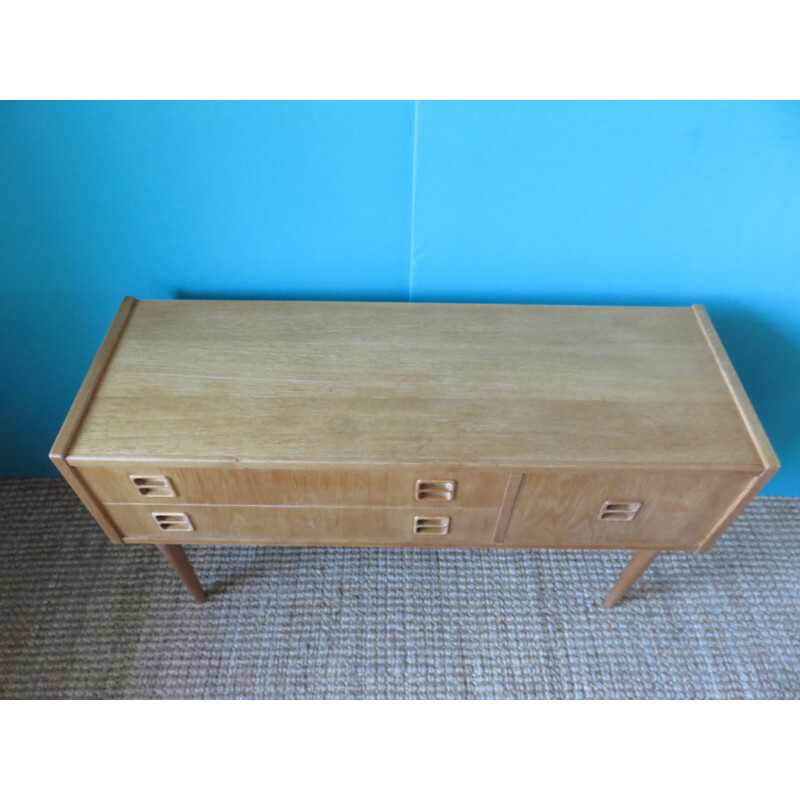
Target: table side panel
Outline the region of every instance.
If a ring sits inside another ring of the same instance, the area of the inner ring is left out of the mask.
[[[53,444],[49,456],[53,463],[104,531],[110,540],[116,544],[121,544],[121,536],[105,512],[102,504],[69,463],[66,456],[79,432],[99,386],[119,344],[137,301],[129,296],[123,299],[85,376]]]
[[[705,307],[699,303],[692,306],[698,324],[704,335],[713,356],[723,377],[756,449],[763,465],[768,473],[766,480],[780,468],[780,462],[730,359]]]

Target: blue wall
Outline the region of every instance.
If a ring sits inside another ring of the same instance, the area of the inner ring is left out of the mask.
[[[3,435],[0,475],[52,474],[45,455],[121,296],[158,297],[228,296],[595,303],[706,304],[784,465],[766,493],[800,495],[800,279],[800,104],[796,103],[7,103],[0,105],[0,315]]]
[[[6,103],[0,105],[0,342],[2,437],[0,475],[55,474],[46,455],[80,382],[122,297],[246,296],[407,300],[411,211],[414,103]]]

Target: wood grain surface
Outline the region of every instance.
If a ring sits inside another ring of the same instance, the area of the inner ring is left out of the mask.
[[[695,550],[699,548],[708,532],[731,502],[752,483],[753,474],[727,471],[711,472],[696,470],[622,470],[616,471],[576,470],[570,472],[546,471],[530,472],[524,476],[503,541],[507,545],[542,547],[556,546],[582,548],[611,547],[622,549],[654,548]],[[602,520],[597,517],[605,502],[643,504],[631,521]]]
[[[121,303],[70,408],[51,449],[50,459],[81,500],[111,541],[119,545],[122,541],[122,536],[91,489],[70,465],[67,459],[67,455],[83,423],[85,416],[105,373],[108,368],[137,301],[132,297],[124,297]]]
[[[321,302],[175,301],[138,300],[66,458],[72,463],[95,460],[225,459],[234,462],[392,464],[402,462],[519,467],[541,465],[612,464],[762,469],[765,464],[692,308],[599,307]]]
[[[498,509],[452,509],[439,506],[422,511],[418,508],[346,507],[215,506],[209,505],[164,506],[166,512],[180,511],[188,516],[194,530],[185,533],[161,532],[153,518],[153,505],[108,505],[108,512],[125,533],[125,542],[167,542],[184,544],[199,543],[229,544],[411,546],[486,546],[490,544]],[[414,534],[415,518],[424,515],[451,518],[447,535]]]
[[[455,482],[454,498],[441,504],[449,508],[472,507],[499,507],[506,487],[507,475],[505,471],[469,470],[443,465],[432,468],[421,465],[415,469],[401,468],[304,468],[282,468],[175,467],[167,463],[140,463],[118,464],[76,467],[76,471],[102,501],[107,503],[190,504],[322,505],[405,506],[416,504],[422,509],[436,504],[436,500],[417,500],[415,492],[417,480],[451,480]],[[171,497],[141,495],[129,476],[134,474],[168,478],[176,494]]]
[[[639,551],[609,597],[615,603],[660,550],[707,550],[780,465],[705,308],[224,301],[140,301],[125,298],[54,445],[51,457],[114,542],[157,543],[192,591],[202,592],[178,544],[221,544],[630,549]]]

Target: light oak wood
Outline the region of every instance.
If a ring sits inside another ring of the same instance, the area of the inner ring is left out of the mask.
[[[776,471],[781,464],[763,428],[715,328],[704,306],[695,303],[692,307],[700,328],[704,335],[715,360],[758,452],[761,463],[768,470]]]
[[[427,465],[419,465],[415,468],[311,468],[295,469],[284,466],[250,465],[237,468],[198,466],[194,468],[173,467],[168,463],[139,463],[108,466],[79,466],[74,469],[104,503],[154,503],[159,505],[194,503],[276,505],[372,505],[405,506],[419,503],[421,507],[437,504],[436,498],[417,500],[417,483],[446,479],[455,483],[453,499],[442,503],[450,508],[499,506],[503,497],[507,476],[503,471],[470,470],[444,465],[432,469]],[[167,479],[174,490],[174,496],[143,495],[130,479],[132,475]]]
[[[704,539],[699,550],[706,553],[714,543],[727,529],[752,498],[761,490],[780,467],[780,462],[752,405],[715,328],[704,306],[696,303],[692,308],[722,375],[728,387],[757,450],[763,467],[761,474],[753,478],[726,510]]]
[[[173,544],[164,544],[160,543],[156,546],[174,570],[186,588],[198,602],[205,602],[207,596],[182,546]]]
[[[49,457],[113,543],[121,543],[122,538],[93,492],[69,464],[66,456],[70,449],[101,381],[111,361],[137,300],[132,297],[125,297],[113,319],[108,331],[83,381],[53,445]]]
[[[375,464],[414,463],[514,466],[609,463],[640,465],[761,467],[760,457],[691,308],[585,307],[445,304],[206,301],[141,301],[134,307],[128,326],[70,451],[70,460],[116,458],[139,460],[230,458],[236,461]]]
[[[754,477],[744,486],[719,519],[711,528],[701,541],[696,551],[703,553],[708,551],[719,537],[725,532],[735,519],[766,484],[779,467],[771,466],[759,475]]]
[[[639,551],[611,594],[624,592],[659,550],[707,550],[780,465],[704,308],[201,301],[140,301],[125,298],[56,441],[50,456],[114,542],[178,545],[182,543],[499,547],[580,547]],[[185,553],[167,549],[186,575]]]
[[[605,600],[604,605],[609,608],[615,606],[645,571],[653,561],[659,554],[659,550],[649,550],[643,549],[636,552]]]
[[[108,506],[113,521],[125,532],[125,542],[174,542],[188,544],[356,545],[371,546],[490,546],[498,509],[452,509],[436,506],[422,510],[418,507],[396,508],[366,507],[228,506],[199,505],[163,506],[164,513],[184,513],[193,528],[189,532],[162,531],[153,516],[153,506],[140,504],[120,505]],[[431,528],[429,535],[414,533],[416,517],[450,519],[449,528],[445,536]]]
[[[621,549],[656,548],[666,550],[696,550],[732,500],[751,485],[752,475],[748,473],[667,470],[655,471],[618,470],[613,472],[587,470],[566,472],[540,470],[528,472],[523,479],[503,541],[518,546],[550,547],[556,544],[578,548],[613,547]],[[601,520],[598,515],[606,502],[643,504],[631,521]]]
[[[511,473],[508,477],[506,487],[501,506],[496,522],[492,539],[493,543],[498,544],[502,543],[515,505],[521,483],[524,477],[523,473]]]

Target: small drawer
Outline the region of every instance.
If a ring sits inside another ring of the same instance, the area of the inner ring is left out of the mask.
[[[265,467],[173,467],[166,464],[138,464],[133,465],[79,466],[76,469],[102,503],[195,504],[311,506],[445,506],[449,508],[500,507],[508,475],[506,471],[477,471],[445,467],[387,468],[307,468],[301,469]]]
[[[440,507],[422,514],[418,508],[337,507],[165,506],[155,510],[146,504],[113,504],[106,508],[127,542],[151,542],[233,544],[405,546],[489,546],[497,514],[497,509],[463,509],[445,510]]]

